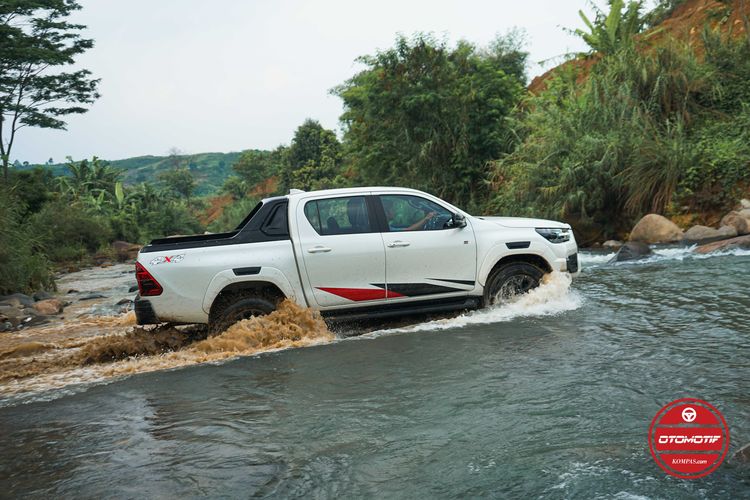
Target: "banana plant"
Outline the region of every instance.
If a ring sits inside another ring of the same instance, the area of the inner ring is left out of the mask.
[[[594,5],[597,14],[592,22],[583,11],[579,11],[579,15],[588,29],[588,32],[577,28],[572,33],[582,38],[593,51],[606,55],[611,54],[623,47],[632,43],[634,36],[642,31],[645,22],[641,14],[643,4],[642,0],[629,2],[626,8],[624,0],[611,0],[609,13],[605,13]]]
[[[115,198],[117,202],[118,208],[120,210],[122,210],[124,201],[125,200],[125,196],[123,188],[123,184],[120,180],[115,183]]]

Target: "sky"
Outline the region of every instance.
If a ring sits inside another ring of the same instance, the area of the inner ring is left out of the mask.
[[[240,151],[246,149],[271,149],[290,142],[295,129],[307,118],[319,120],[323,126],[340,132],[341,100],[328,92],[363,68],[354,59],[392,46],[397,35],[428,31],[453,43],[461,38],[481,46],[513,27],[525,29],[530,60],[529,74],[532,78],[552,66],[566,53],[586,50],[583,42],[563,29],[583,27],[577,10],[593,11],[585,0],[460,0],[384,0],[364,2],[357,0],[128,0],[78,0],[83,7],[71,20],[87,25],[85,35],[95,40],[95,47],[78,58],[76,66],[89,69],[100,80],[100,97],[86,114],[69,117],[67,131],[21,129],[11,158],[37,163],[95,156],[112,160],[141,155],[165,155],[172,147],[188,153]]]

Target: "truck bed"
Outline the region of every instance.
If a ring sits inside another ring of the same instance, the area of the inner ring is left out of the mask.
[[[223,233],[170,237],[155,239],[141,249],[141,253],[159,252],[216,246],[281,240],[289,238],[287,219],[287,213],[288,201],[286,197],[278,197],[265,200],[257,205],[235,230]]]

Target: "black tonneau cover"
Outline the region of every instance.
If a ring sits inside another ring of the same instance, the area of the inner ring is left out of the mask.
[[[240,225],[234,231],[223,233],[185,236],[162,238],[153,240],[141,250],[141,253],[157,252],[193,248],[285,240],[289,239],[288,222],[288,199],[284,197],[276,197],[264,200],[256,206]]]

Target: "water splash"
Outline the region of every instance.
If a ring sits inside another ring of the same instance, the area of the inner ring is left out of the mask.
[[[250,318],[237,323],[221,334],[207,339],[204,327],[182,327],[132,328],[122,331],[122,327],[131,324],[130,314],[112,318],[92,318],[87,325],[115,325],[120,327],[120,332],[96,337],[69,339],[58,343],[26,342],[20,343],[0,353],[0,396],[36,392],[77,384],[102,381],[131,374],[168,369],[288,348],[309,346],[334,341],[334,335],[329,331],[318,313],[287,300],[281,303],[278,309],[267,316]]]
[[[570,290],[571,278],[569,274],[556,272],[545,275],[542,284],[537,288],[522,296],[515,301],[510,303],[474,311],[450,318],[436,320],[407,327],[381,330],[364,335],[364,337],[374,337],[386,334],[401,332],[429,331],[451,329],[464,327],[469,325],[507,322],[520,317],[533,317],[554,315],[579,308],[582,303],[582,299],[578,293]]]

